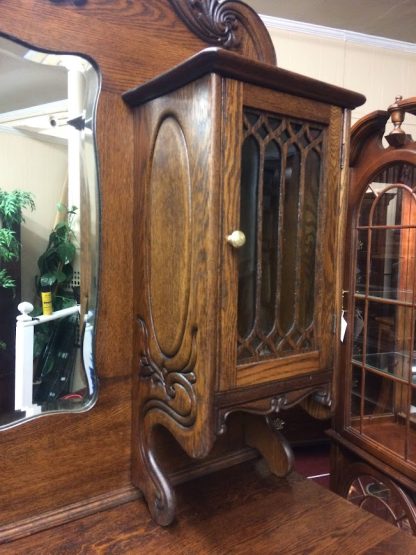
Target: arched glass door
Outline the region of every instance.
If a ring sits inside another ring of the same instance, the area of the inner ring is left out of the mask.
[[[351,413],[349,425],[354,431],[372,442],[392,451],[399,457],[409,462],[416,462],[416,342],[415,331],[416,297],[416,167],[401,161],[386,167],[374,177],[363,192],[354,230],[355,274],[351,320],[353,328],[351,336],[351,389],[350,393]]]

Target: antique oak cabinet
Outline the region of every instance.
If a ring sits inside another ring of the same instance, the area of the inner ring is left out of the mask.
[[[342,144],[348,141],[348,110],[363,102],[363,97],[277,68],[272,41],[258,15],[241,1],[224,0],[1,0],[0,5],[0,37],[42,53],[76,54],[89,60],[99,75],[100,89],[93,123],[100,191],[98,305],[94,351],[99,386],[96,404],[83,413],[42,416],[0,429],[0,543],[137,498],[139,494],[132,481],[145,492],[157,520],[166,525],[174,516],[174,498],[170,482],[239,461],[254,447],[263,452],[274,472],[282,476],[291,468],[292,456],[276,413],[298,402],[317,415],[327,412],[336,353],[335,338],[340,302],[339,271],[342,228],[345,221]],[[205,460],[190,464],[170,437],[169,432],[190,456]],[[159,428],[168,429],[161,442]]]
[[[283,476],[292,469],[292,451],[281,433],[278,412],[308,398],[307,406],[329,404],[334,359],[337,295],[338,230],[341,198],[340,177],[345,110],[364,102],[361,95],[291,73],[219,48],[208,48],[151,81],[122,95],[135,113],[135,206],[137,218],[134,245],[136,260],[134,277],[137,353],[133,401],[133,479],[146,496],[152,516],[161,524],[169,524],[175,515],[174,493],[154,452],[154,428],[166,427],[191,457],[207,457],[217,436],[224,434],[231,412],[244,412],[246,442],[259,450],[277,475]]]
[[[334,440],[333,457],[333,489],[357,503],[416,535],[416,513],[414,504],[416,488],[416,385],[415,336],[416,284],[415,280],[416,222],[416,144],[401,126],[407,113],[416,114],[416,98],[397,98],[387,111],[374,112],[358,121],[352,129],[351,142],[351,183],[348,206],[344,291],[344,309],[348,326],[342,352],[339,380],[340,399],[336,412],[335,429],[331,433]],[[386,144],[381,142],[391,115],[393,130],[386,135]]]

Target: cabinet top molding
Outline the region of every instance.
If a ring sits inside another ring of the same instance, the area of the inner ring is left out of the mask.
[[[209,73],[216,73],[229,78],[240,80],[281,92],[292,94],[315,100],[329,103],[346,108],[352,109],[365,103],[365,97],[361,94],[283,69],[253,60],[220,48],[211,47],[202,51],[168,71],[142,85],[125,92],[122,97],[130,106],[136,106],[181,87],[192,81]]]
[[[276,66],[276,54],[269,34],[264,24],[255,11],[244,3],[238,0],[226,0],[222,2],[218,0],[169,0],[177,15],[182,19],[192,32],[208,44],[235,51],[250,58]]]

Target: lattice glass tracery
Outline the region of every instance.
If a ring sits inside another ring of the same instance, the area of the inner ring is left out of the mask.
[[[315,267],[317,243],[319,198],[321,193],[323,143],[325,135],[323,126],[246,108],[244,114],[244,141],[242,149],[240,228],[246,235],[246,243],[239,253],[238,316],[238,336],[237,357],[238,363],[254,361],[315,350],[314,312],[315,304]]]

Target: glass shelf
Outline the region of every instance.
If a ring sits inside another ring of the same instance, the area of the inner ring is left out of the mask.
[[[358,366],[364,366],[366,369],[380,372],[398,379],[404,383],[408,383],[409,380],[404,378],[404,369],[408,374],[410,361],[407,353],[399,352],[379,352],[372,354],[368,354],[365,356],[354,354],[352,359],[352,363]],[[413,358],[411,363],[412,383],[416,385],[416,358]]]

